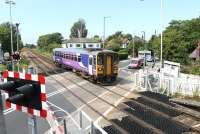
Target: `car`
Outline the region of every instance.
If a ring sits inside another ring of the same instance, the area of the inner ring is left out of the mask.
[[[134,58],[132,59],[131,60],[131,61],[129,65],[128,66],[129,69],[134,69],[141,68],[143,65],[144,60],[141,58]]]

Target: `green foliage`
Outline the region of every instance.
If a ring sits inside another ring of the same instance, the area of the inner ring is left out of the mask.
[[[57,44],[61,44],[62,42],[63,37],[62,37],[61,33],[51,33],[53,34],[48,34],[40,36],[37,42],[39,49],[42,49],[48,51],[52,48],[52,44]],[[53,45],[55,46],[57,45]]]
[[[2,50],[5,52],[11,52],[11,36],[10,23],[6,22],[8,23],[4,23],[0,24],[0,42],[2,45]],[[14,25],[12,25],[13,37],[13,51],[16,51],[17,49],[17,37],[16,26]],[[21,40],[21,36],[19,33],[18,37],[19,41],[19,49],[23,48],[23,44]]]
[[[32,44],[26,44],[25,47],[33,49],[36,48],[36,45]]]
[[[94,41],[101,42],[101,37],[100,39],[99,35],[96,35],[92,38]]]
[[[119,54],[118,52],[119,60],[123,60],[128,58],[128,53],[124,52],[120,52]]]
[[[61,33],[51,33],[53,34],[48,34],[40,36],[37,42],[38,46],[40,47],[44,47],[50,45],[48,44],[54,43],[61,44],[62,42],[63,37],[62,37]]]
[[[47,50],[48,52],[52,52],[54,48],[58,48],[62,46],[60,44],[52,43],[53,44],[49,44]]]
[[[129,52],[127,48],[123,48],[125,49],[121,49],[117,52],[120,53],[128,53]]]
[[[80,37],[84,38],[87,37],[88,30],[86,28],[86,24],[84,19],[80,19],[76,22],[75,22],[71,28],[71,31],[70,38],[76,38]]]
[[[120,50],[120,44],[114,42],[114,44],[113,42],[111,46],[110,44],[107,48],[117,52],[118,51]]]
[[[176,62],[179,62],[183,64],[187,64],[190,63],[189,54],[197,47],[196,44],[199,39],[200,41],[200,31],[199,33],[200,25],[200,19],[198,18],[194,19],[181,21],[174,20],[170,22],[170,24],[163,33],[163,58],[164,60],[168,60]],[[154,36],[156,35],[152,36],[149,42],[149,46],[155,53],[159,58],[160,56],[160,35],[158,36]]]
[[[144,50],[144,42],[143,44],[142,40],[134,40],[136,41],[131,41],[128,46],[128,53],[131,55],[133,55],[133,47],[134,49],[134,56],[135,58],[138,54],[138,51],[143,50]]]
[[[28,66],[30,63],[30,61],[25,57],[21,57],[20,64],[20,66]]]

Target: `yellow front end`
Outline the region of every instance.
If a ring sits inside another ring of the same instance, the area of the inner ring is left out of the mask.
[[[115,60],[115,55],[112,53],[108,53],[110,54],[101,54],[97,55],[96,60],[97,58],[96,63],[96,77],[98,81],[114,81],[116,78],[118,74],[118,62],[113,61]]]

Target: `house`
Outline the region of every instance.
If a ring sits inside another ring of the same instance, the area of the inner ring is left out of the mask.
[[[120,47],[121,48],[127,48],[129,43],[129,40],[127,39],[123,39],[121,44]]]
[[[200,41],[198,41],[196,49],[188,56],[194,60],[197,60],[195,59],[200,58]]]
[[[68,40],[64,40],[62,44],[62,47],[65,48],[102,48],[101,45],[101,43],[91,39],[87,38],[72,38]]]

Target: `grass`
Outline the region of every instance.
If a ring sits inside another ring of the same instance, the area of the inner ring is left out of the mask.
[[[52,53],[50,52],[45,51],[47,50],[37,49],[33,49],[33,51],[46,57],[51,58],[52,57]]]
[[[171,98],[183,98],[184,99],[198,101],[199,103],[200,99],[200,93],[196,91],[194,91],[192,96],[187,95],[185,96],[182,94],[178,92],[177,92],[171,96],[173,97]]]

